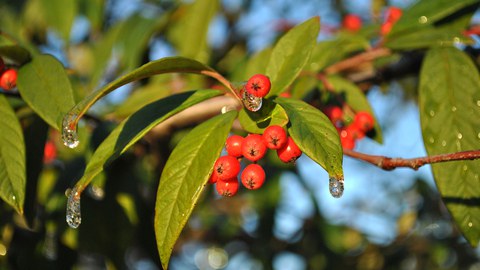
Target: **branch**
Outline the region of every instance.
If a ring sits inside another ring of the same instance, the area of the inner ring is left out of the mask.
[[[357,67],[365,62],[369,62],[373,60],[381,57],[390,55],[391,53],[390,49],[386,48],[376,48],[359,54],[334,64],[326,68],[325,71],[326,74],[333,74],[337,73],[353,68]]]
[[[480,159],[480,150],[472,150],[460,152],[436,155],[432,156],[413,158],[408,159],[398,158],[392,158],[384,156],[370,155],[346,149],[344,149],[344,154],[351,157],[367,162],[376,166],[384,170],[392,170],[401,167],[410,168],[416,170],[426,164],[454,161],[465,160],[471,160]]]

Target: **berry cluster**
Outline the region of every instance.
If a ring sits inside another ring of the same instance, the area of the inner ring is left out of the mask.
[[[2,88],[7,91],[11,90],[16,87],[17,77],[17,72],[15,69],[7,68],[2,58],[0,58],[0,88]]]
[[[386,12],[385,20],[381,26],[380,33],[384,36],[388,34],[391,30],[394,24],[399,20],[402,15],[403,12],[401,8],[395,7],[389,7]]]
[[[327,106],[323,111],[336,127],[340,135],[341,144],[343,148],[352,150],[355,146],[355,141],[365,138],[365,134],[372,130],[374,126],[374,119],[372,115],[368,112],[362,111],[356,113],[354,117],[352,122],[348,124],[345,123],[343,110],[337,106]]]
[[[209,180],[211,184],[216,183],[216,190],[220,195],[229,197],[234,195],[238,192],[239,186],[238,175],[240,174],[240,178],[244,187],[254,190],[260,188],[265,181],[265,171],[257,162],[264,157],[268,149],[276,150],[277,154],[281,161],[288,163],[294,162],[301,156],[302,152],[293,140],[281,126],[273,125],[266,128],[263,134],[250,134],[245,137],[238,135],[232,135],[226,141],[225,147],[227,154],[218,158],[214,164],[214,168]],[[241,166],[240,161],[243,158],[252,162],[245,167],[241,173]]]

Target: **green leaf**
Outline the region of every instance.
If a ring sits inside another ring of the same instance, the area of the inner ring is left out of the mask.
[[[236,111],[231,111],[227,113],[219,115],[197,126],[182,139],[175,148],[169,158],[162,173],[157,193],[154,224],[157,244],[163,268],[167,269],[173,247],[195,206],[199,197],[207,182],[215,161],[219,156],[237,113]]]
[[[374,132],[374,138],[378,143],[382,143],[382,134],[380,126],[377,121],[369,102],[366,97],[364,92],[356,85],[345,79],[340,76],[333,75],[327,78],[328,82],[333,86],[333,91],[339,95],[344,99],[347,104],[356,112],[361,111],[366,111],[370,113],[375,119]],[[320,89],[324,88],[323,84],[320,84]],[[352,114],[351,117],[355,117]]]
[[[25,197],[26,174],[25,147],[24,138],[20,124],[13,110],[4,95],[0,95],[0,125],[0,197],[7,203],[15,209],[18,213],[22,214]]]
[[[295,79],[308,61],[312,50],[316,42],[320,27],[319,17],[314,17],[293,28],[283,36],[282,36],[273,49],[266,71],[266,75],[271,79],[272,87],[269,96],[278,94],[284,91]]]
[[[84,174],[77,184],[81,191],[110,163],[123,153],[131,146],[157,125],[173,115],[204,100],[211,98],[220,94],[218,90],[199,90],[194,92],[186,92],[171,96],[151,103],[136,112],[119,124],[99,146],[95,151],[89,161],[85,170]]]
[[[185,8],[184,14],[177,23],[170,33],[173,41],[178,49],[180,57],[181,56],[195,59],[203,62],[208,61],[207,44],[207,40],[210,23],[217,11],[219,6],[219,0],[197,0]]]
[[[302,101],[294,99],[278,97],[274,100],[285,109],[290,121],[290,126],[288,130],[289,134],[303,152],[313,160],[324,168],[328,172],[330,176],[343,179],[343,170],[342,166],[343,158],[343,151],[340,143],[340,139],[337,131],[327,116],[312,106]]]
[[[169,73],[188,73],[201,74],[209,76],[221,76],[219,74],[209,67],[195,60],[182,57],[168,57],[147,63],[140,67],[120,77],[101,88],[93,92],[76,105],[70,112],[70,113],[75,115],[72,125],[78,123],[78,121],[94,103],[104,96],[118,88],[128,83],[155,75]]]
[[[288,117],[285,111],[282,107],[268,99],[264,99],[262,107],[259,111],[255,112],[251,112],[245,109],[242,109],[239,114],[239,120],[244,130],[250,133],[262,134],[267,127],[271,125],[276,125],[285,126],[288,122]]]
[[[103,22],[106,3],[106,1],[104,0],[80,0],[80,3],[79,3],[81,11],[83,12],[88,19],[91,25],[91,28],[96,32],[97,32],[101,31]]]
[[[78,8],[76,0],[71,0],[67,1],[61,0],[41,0],[41,7],[47,23],[51,26],[57,31],[64,41],[69,41],[71,27],[72,27]]]
[[[396,50],[409,50],[420,49],[437,46],[452,46],[459,43],[471,43],[471,39],[465,36],[457,29],[453,29],[444,27],[440,28],[425,27],[416,31],[409,32],[402,35],[395,36],[387,40],[385,44],[386,47]]]
[[[410,28],[415,28],[433,24],[458,11],[463,8],[477,4],[480,2],[479,0],[458,0],[454,1],[446,0],[424,0],[417,2],[405,11],[403,15],[395,25],[389,35],[391,36],[404,31],[411,31]]]
[[[0,46],[0,55],[2,58],[6,58],[11,60],[15,62],[16,64],[21,65],[31,60],[31,56],[29,52],[29,51],[22,47],[17,45],[3,45],[5,46]]]
[[[247,76],[243,79],[246,80],[256,74],[263,74],[265,73],[268,66],[269,60],[272,53],[272,48],[268,47],[256,53],[252,56],[249,59],[247,64],[245,74]]]
[[[432,155],[479,149],[480,135],[480,77],[476,66],[466,54],[452,47],[432,49],[426,55],[421,71],[419,95],[420,116],[424,142],[428,154]],[[465,237],[472,246],[476,246],[480,239],[480,181],[479,176],[480,160],[460,161],[432,164],[432,169],[437,186],[446,205]]]
[[[18,81],[17,83],[21,96],[34,111],[51,126],[57,129],[61,128],[62,119],[63,115],[69,111],[75,104],[71,84],[62,64],[51,55],[38,55],[33,58],[32,61],[23,66],[19,70]]]

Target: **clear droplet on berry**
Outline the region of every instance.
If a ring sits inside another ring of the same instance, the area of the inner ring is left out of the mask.
[[[341,178],[334,177],[330,177],[329,180],[329,190],[331,195],[335,198],[339,198],[343,195],[344,189],[344,181],[343,177]]]
[[[262,98],[260,97],[256,97],[248,93],[247,91],[243,90],[242,91],[242,100],[245,107],[247,109],[250,111],[255,112],[261,109],[262,105]]]
[[[75,187],[71,190],[67,190],[66,194],[68,197],[66,213],[66,221],[69,226],[74,229],[78,228],[81,223],[81,212],[80,197],[80,193],[78,192],[76,187]]]
[[[75,148],[78,146],[79,142],[77,132],[77,126],[75,121],[77,117],[77,114],[70,112],[64,116],[62,124],[62,138],[64,145],[70,148]]]

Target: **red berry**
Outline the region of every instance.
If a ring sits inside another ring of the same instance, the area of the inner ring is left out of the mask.
[[[249,160],[254,162],[260,160],[265,155],[267,148],[264,141],[262,136],[257,134],[249,134],[244,140],[242,146],[242,150],[243,156]]]
[[[286,98],[291,98],[292,96],[290,92],[283,92],[278,96]]]
[[[223,196],[228,197],[234,196],[238,191],[239,187],[239,184],[236,176],[232,178],[223,180],[219,180],[216,184],[216,189],[219,195]]]
[[[17,78],[17,71],[13,69],[7,69],[0,77],[0,87],[6,90],[10,90],[14,88],[16,86]]]
[[[402,9],[401,9],[397,7],[389,7],[387,10],[386,21],[394,23],[398,21],[401,17],[403,12]]]
[[[251,77],[247,82],[245,86],[246,91],[250,94],[256,97],[265,97],[269,92],[271,87],[271,83],[268,77],[262,74],[256,74]]]
[[[354,32],[355,32],[361,29],[362,25],[362,21],[360,17],[358,15],[352,14],[347,14],[343,19],[342,24],[343,28],[349,31]]]
[[[234,157],[230,156],[226,155],[228,156],[223,156],[219,157],[215,163],[214,168],[213,174],[216,174],[216,177],[218,177],[218,180],[223,180],[228,179],[234,177],[238,176],[237,175],[240,171],[240,162]]]
[[[263,184],[265,180],[265,172],[263,168],[260,165],[256,164],[249,164],[243,171],[241,175],[241,179],[242,183],[246,188],[251,189],[256,189],[260,188]]]
[[[386,35],[390,32],[393,26],[393,23],[388,21],[384,23],[381,26],[381,27],[380,31],[381,35],[385,36]]]
[[[355,145],[355,135],[356,137],[355,130],[352,128],[349,129],[348,127],[346,128],[341,130],[340,133],[340,140],[343,148],[348,149],[353,149]],[[350,127],[354,126],[352,125],[348,126]]]
[[[47,141],[44,148],[44,155],[43,162],[47,164],[48,164],[52,163],[55,159],[57,155],[56,147],[54,143],[51,141]]]
[[[277,150],[277,154],[281,161],[286,163],[295,162],[302,154],[302,152],[296,144],[291,137],[288,137],[287,144],[285,145],[281,148]]]
[[[342,132],[346,132],[350,134],[353,139],[362,139],[365,137],[365,133],[357,124],[353,123],[342,130]],[[341,134],[342,136],[342,133]]]
[[[343,110],[338,106],[328,106],[323,109],[324,114],[337,126],[337,122],[342,121],[343,115]]]
[[[356,114],[353,122],[359,129],[365,133],[373,129],[375,121],[374,120],[373,116],[368,112],[361,111]]]
[[[235,157],[242,157],[242,146],[244,139],[242,136],[236,135],[231,135],[226,141],[226,150],[228,154],[229,155]]]
[[[218,179],[218,174],[214,172],[213,171],[208,181],[209,184],[212,184],[217,183]]]
[[[270,149],[278,149],[284,146],[287,142],[287,135],[285,131],[281,126],[277,125],[273,125],[266,128],[262,136],[265,141],[266,147]]]

